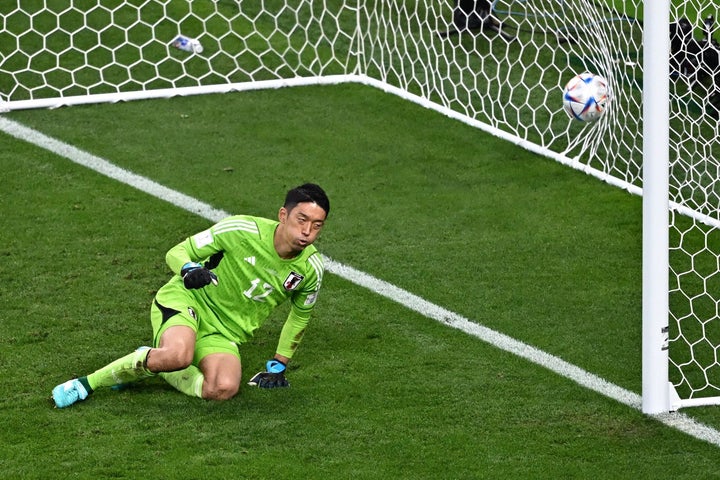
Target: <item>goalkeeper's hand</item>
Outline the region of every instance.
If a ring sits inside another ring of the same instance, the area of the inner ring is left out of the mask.
[[[249,380],[248,385],[252,386],[256,386],[260,388],[268,388],[289,387],[289,383],[284,374],[286,367],[284,363],[276,359],[267,360],[266,367],[266,371],[257,373]]]
[[[193,262],[189,262],[182,266],[180,274],[187,289],[200,289],[212,283],[218,286],[218,278],[214,273],[199,263]]]

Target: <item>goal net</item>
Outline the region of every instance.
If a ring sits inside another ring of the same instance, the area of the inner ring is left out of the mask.
[[[642,98],[643,74],[643,0],[409,0],[401,2],[385,0],[287,0],[248,2],[229,0],[133,0],[125,2],[102,0],[26,0],[0,3],[0,111],[91,103],[324,83],[359,82],[399,95],[637,194],[642,194],[643,135]],[[707,8],[700,0],[685,0],[670,8],[672,42],[670,118],[669,332],[671,408],[720,402],[720,317],[720,229],[720,165],[717,159],[720,76],[714,21],[706,20]],[[596,123],[571,122],[562,109],[561,89],[572,76],[587,71],[607,78],[612,98],[608,112]]]

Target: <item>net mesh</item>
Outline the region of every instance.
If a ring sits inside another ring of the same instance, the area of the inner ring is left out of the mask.
[[[355,12],[341,4],[334,8],[321,2],[302,1],[288,2],[185,1],[157,0],[122,2],[78,0],[55,0],[51,2],[33,1],[3,2],[0,11],[3,27],[0,31],[0,98],[7,102],[12,101],[152,90],[311,76],[339,74],[351,69],[348,56],[350,39],[357,21]],[[191,55],[172,46],[173,40],[181,34],[199,41],[203,48],[203,53]]]

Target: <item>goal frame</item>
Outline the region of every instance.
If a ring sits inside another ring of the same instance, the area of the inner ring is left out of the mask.
[[[642,411],[649,414],[663,413],[680,407],[670,403],[672,386],[669,380],[669,222],[669,65],[670,51],[669,28],[670,0],[653,0],[644,0],[646,14],[643,32],[644,62],[644,78],[653,78],[653,82],[645,82],[643,87],[643,203],[642,280],[643,284],[642,305]]]

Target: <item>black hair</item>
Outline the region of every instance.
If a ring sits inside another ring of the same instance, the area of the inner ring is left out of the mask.
[[[285,198],[284,207],[288,210],[292,210],[297,204],[306,202],[315,203],[323,209],[327,216],[330,212],[330,202],[325,192],[319,185],[311,183],[306,183],[288,191]]]

